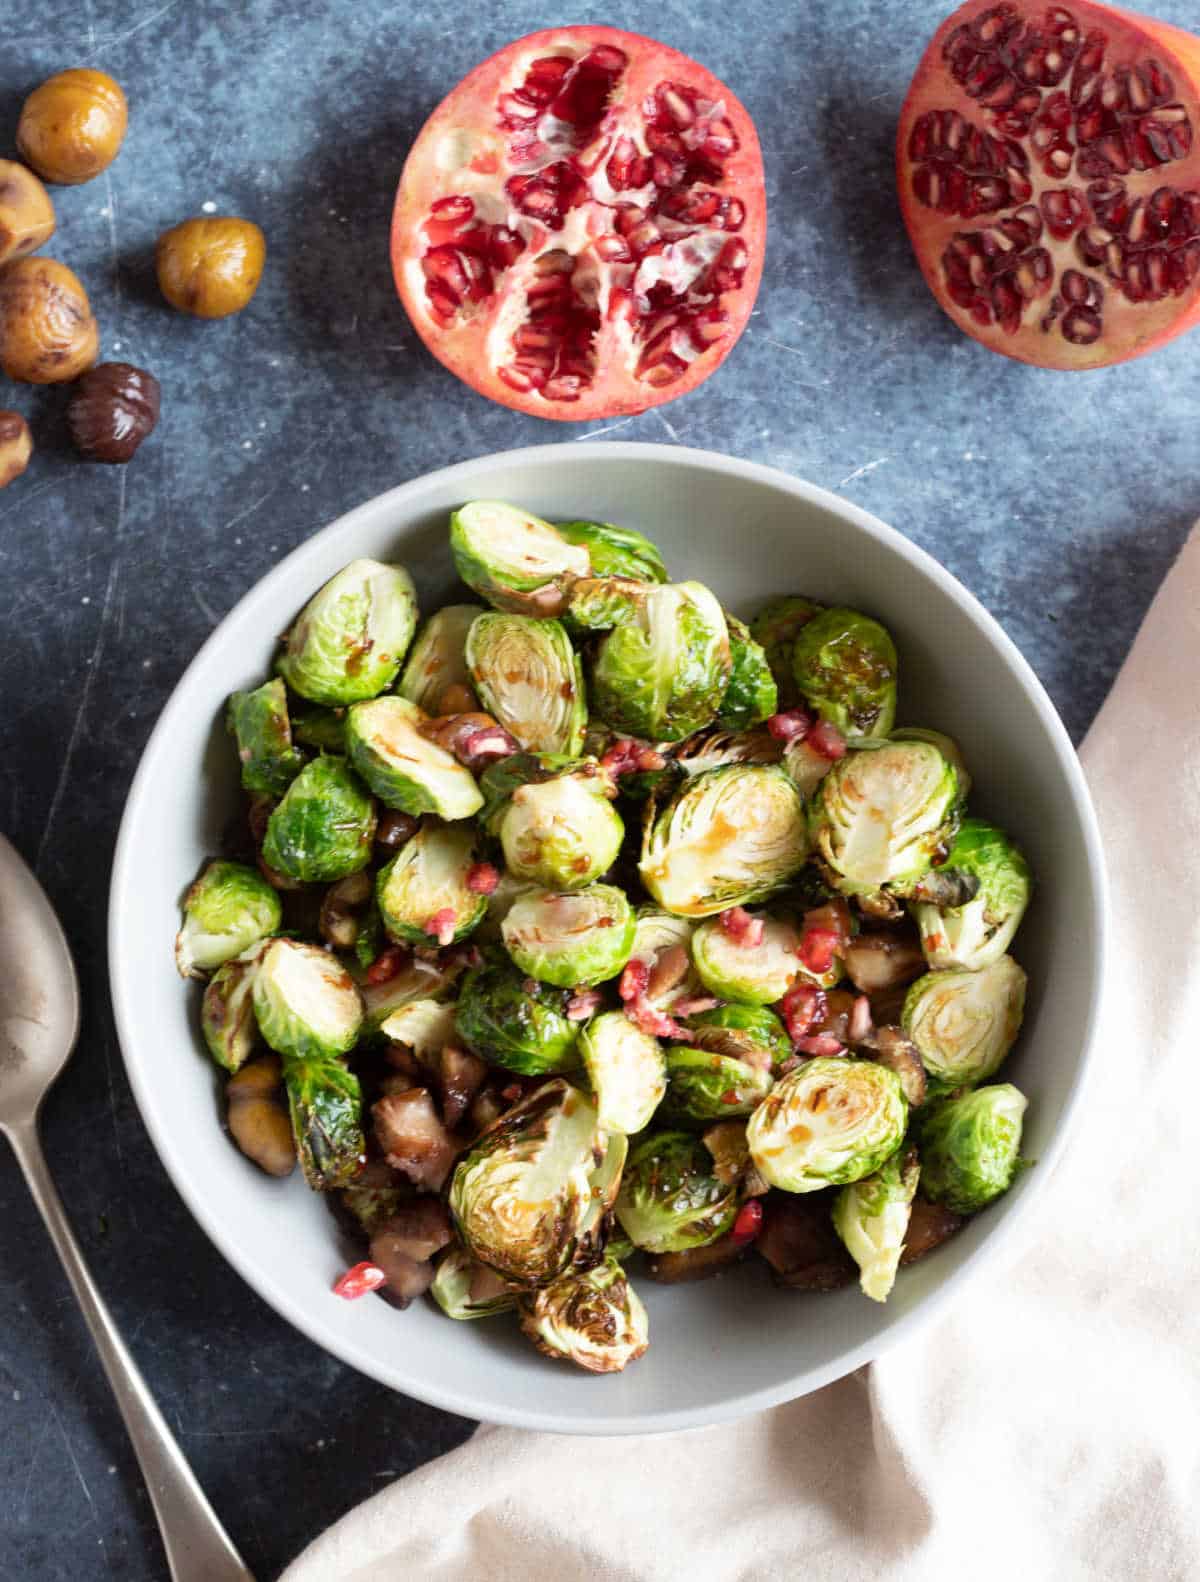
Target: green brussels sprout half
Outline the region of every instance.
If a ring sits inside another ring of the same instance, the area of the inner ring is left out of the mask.
[[[304,765],[305,757],[294,747],[284,682],[277,676],[251,692],[233,692],[227,706],[227,727],[236,740],[241,768],[241,783],[247,791],[280,797]]]
[[[330,706],[345,705],[377,696],[393,682],[413,636],[418,609],[411,579],[403,567],[360,558],[349,564],[318,591],[299,615],[285,639],[286,651],[276,666],[291,690],[309,701]]]
[[[466,639],[466,658],[472,681],[483,706],[527,751],[576,756],[582,747],[587,714],[581,664],[560,621],[491,611],[476,618]]]
[[[805,703],[846,737],[887,737],[895,721],[897,686],[897,656],[892,637],[880,623],[852,609],[837,607],[821,611],[798,632],[793,649],[793,672],[798,690]]]
[[[253,984],[258,965],[267,947],[267,941],[258,941],[244,952],[224,964],[213,974],[205,988],[201,1010],[202,1036],[215,1063],[232,1073],[237,1072],[258,1047],[260,1036],[253,1006]]]
[[[891,733],[891,741],[922,741],[934,745],[953,766],[958,773],[961,798],[965,801],[971,788],[971,778],[960,747],[955,739],[944,733],[923,727],[906,726],[894,729]]]
[[[183,922],[175,941],[175,961],[182,977],[199,977],[223,965],[265,937],[278,930],[283,912],[278,894],[256,870],[242,864],[221,860],[210,863],[188,890],[183,903]]]
[[[630,619],[607,634],[600,643],[592,664],[592,707],[600,719],[619,731],[660,743],[681,740],[714,720],[728,684],[731,668],[729,637],[723,611],[712,593],[698,582],[643,585],[639,608]]]
[[[924,901],[912,906],[928,962],[935,968],[963,967],[976,971],[997,961],[1006,953],[1028,906],[1033,885],[1026,859],[1003,831],[982,819],[970,818],[963,820],[942,870],[962,874],[979,881],[974,897],[956,908],[940,909]]]
[[[811,1059],[777,1083],[748,1121],[747,1138],[752,1159],[760,1174],[772,1185],[791,1192],[806,1193],[859,1180],[875,1172],[899,1146],[904,1136],[908,1109],[899,1078],[891,1070],[868,1061],[840,1057]]]
[[[869,896],[883,890],[902,895],[929,871],[935,858],[947,848],[957,827],[961,798],[956,770],[931,743],[911,741],[851,752],[833,765],[821,781],[809,805],[809,823],[815,851],[829,882],[844,895]]]
[[[766,720],[777,711],[778,703],[777,687],[764,650],[753,638],[745,624],[727,613],[726,618],[730,641],[731,673],[717,716],[718,724],[729,730],[743,731]]]
[[[691,958],[690,945],[695,925],[685,918],[646,905],[639,908],[636,914],[634,938],[629,959],[645,962],[652,971],[645,998],[653,1005],[661,1005],[678,997],[694,997],[704,990]],[[658,987],[653,968],[667,957],[675,963],[676,970],[665,976],[663,988]]]
[[[609,1257],[587,1271],[569,1273],[519,1300],[521,1329],[545,1356],[573,1362],[587,1371],[597,1373],[619,1372],[646,1353],[649,1341],[648,1315],[617,1259]]]
[[[451,1318],[463,1321],[479,1319],[514,1310],[518,1300],[495,1272],[477,1261],[461,1246],[451,1245],[438,1263],[430,1293],[444,1313]]]
[[[779,1016],[764,1005],[725,1004],[689,1017],[687,1023],[690,1043],[697,1048],[733,1057],[745,1063],[775,1071],[795,1054],[791,1040]]]
[[[290,710],[292,736],[295,741],[321,752],[344,756],[346,751],[345,730],[345,710],[341,708],[334,709],[316,705],[308,705]]]
[[[362,1126],[362,1100],[359,1079],[337,1059],[285,1059],[284,1075],[294,1138],[306,1183],[314,1190],[326,1191],[349,1186],[363,1167],[366,1147]]]
[[[375,803],[342,757],[328,756],[312,760],[297,776],[270,815],[261,856],[271,869],[287,878],[303,882],[332,882],[363,869],[371,859],[376,820]]]
[[[467,633],[476,616],[484,613],[483,606],[472,604],[447,605],[433,614],[419,629],[396,688],[398,695],[432,715],[439,715],[441,702],[451,685],[471,689],[472,683],[465,655]]]
[[[913,983],[904,999],[902,1029],[915,1046],[930,1077],[948,1089],[984,1082],[998,1070],[1017,1038],[1023,1016],[1027,975],[1011,957],[1006,956],[976,972],[959,969],[929,973]]]
[[[726,930],[719,918],[713,917],[698,925],[692,939],[692,954],[698,975],[709,992],[721,998],[755,1006],[772,1004],[781,999],[802,971],[797,952],[802,937],[792,922],[781,918],[764,918],[761,942],[749,945]]]
[[[610,1011],[597,1016],[582,1029],[578,1045],[598,1109],[598,1122],[602,1130],[630,1135],[645,1129],[666,1092],[666,1061],[658,1039],[638,1028],[622,1011]]]
[[[609,524],[586,521],[573,521],[557,524],[557,531],[569,544],[585,546],[589,555],[591,574],[596,577],[625,577],[647,582],[662,583],[668,581],[668,573],[660,552],[650,540],[637,531]]]
[[[1025,1163],[1019,1156],[1023,1119],[1028,1100],[1010,1083],[979,1087],[959,1096],[942,1099],[925,1112],[920,1131],[923,1195],[959,1214],[973,1214],[1007,1191]]]
[[[669,912],[700,918],[766,897],[784,885],[803,866],[808,850],[804,803],[787,775],[779,767],[735,764],[690,778],[661,809],[648,818],[644,831],[639,873],[648,892]]]
[[[582,770],[599,782],[595,788],[608,796],[612,789],[609,779],[597,765],[562,755],[544,754],[538,755],[520,752],[502,758],[485,768],[478,783],[486,801],[479,820],[488,834],[498,837],[503,819],[515,792],[523,786],[540,784],[550,781],[567,772]]]
[[[737,1182],[721,1182],[713,1172],[714,1160],[698,1134],[668,1129],[646,1135],[630,1149],[615,1207],[616,1218],[634,1246],[651,1253],[679,1252],[705,1246],[721,1238],[731,1229],[740,1205]]]
[[[528,1289],[546,1285],[570,1267],[582,1253],[581,1234],[597,1215],[593,1192],[597,1172],[606,1150],[606,1139],[597,1126],[596,1111],[583,1094],[559,1077],[546,1082],[500,1117],[460,1160],[454,1171],[449,1190],[449,1208],[466,1251],[516,1286]]]
[[[376,899],[385,930],[393,939],[427,945],[446,945],[466,937],[483,917],[487,906],[487,897],[468,888],[468,878],[477,861],[477,832],[474,826],[425,824],[377,874]]]
[[[380,1025],[379,1032],[385,1039],[408,1046],[423,1061],[436,1061],[442,1049],[455,1038],[456,1005],[431,999],[417,999],[391,1011]]]
[[[578,890],[560,893],[535,888],[512,905],[501,927],[503,943],[513,961],[523,971],[547,983],[564,987],[595,985],[618,975],[629,959],[635,928],[634,912],[623,891],[611,885],[594,885]]]
[[[834,1228],[861,1271],[860,1286],[866,1296],[883,1303],[893,1289],[921,1170],[915,1150],[899,1150],[872,1175],[841,1188],[834,1200],[832,1215]]]
[[[786,710],[795,707],[801,701],[793,670],[793,650],[798,633],[825,607],[803,596],[784,596],[767,604],[750,624],[750,631],[753,638],[763,649],[777,686],[779,709]]]
[[[449,821],[470,818],[483,807],[483,798],[472,775],[451,753],[421,733],[420,726],[429,718],[417,705],[393,694],[353,705],[347,712],[345,732],[349,761],[366,784],[385,806],[415,815],[431,813]]]
[[[450,547],[458,574],[467,585],[496,609],[554,617],[563,610],[565,593],[575,579],[590,575],[591,564],[587,547],[571,544],[548,522],[512,506],[493,501],[473,501],[451,514]]]
[[[364,1008],[363,1033],[369,1035],[380,1033],[383,1024],[397,1009],[427,999],[439,1000],[450,992],[460,969],[444,967],[436,961],[416,957],[393,975],[377,983],[364,982],[359,986]]]
[[[354,1047],[363,1022],[363,1003],[352,979],[334,956],[323,949],[282,937],[271,941],[260,959],[252,984],[253,1007],[262,1035],[271,1048],[284,1057],[286,1075],[288,1059],[304,1060],[314,1064],[331,1061]]]
[[[661,1107],[663,1118],[675,1122],[702,1122],[750,1115],[771,1090],[773,1079],[770,1072],[748,1062],[707,1048],[693,1048],[672,1044],[666,1053],[667,1089]]]
[[[532,881],[551,889],[572,889],[589,885],[610,868],[619,853],[624,836],[624,823],[611,802],[611,780],[597,765],[585,763],[546,780],[519,786],[497,817],[498,832],[507,867],[516,878]]]
[[[539,982],[521,971],[496,952],[466,974],[457,1006],[456,1032],[474,1052],[493,1065],[527,1075],[545,1074],[579,1066],[577,1043],[581,1025],[566,1016],[571,992]]]

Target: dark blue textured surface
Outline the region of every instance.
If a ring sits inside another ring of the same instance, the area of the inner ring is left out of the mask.
[[[169,1188],[129,1096],[108,1018],[102,938],[108,864],[125,789],[153,720],[187,660],[221,615],[282,553],[351,505],[434,466],[519,444],[584,436],[483,402],[431,362],[394,299],[385,247],[391,198],[407,144],[436,100],[469,67],[511,36],[560,21],[619,20],[697,56],[733,86],[759,121],[769,174],[773,229],[759,311],[724,371],[692,398],[615,426],[621,436],[716,448],[774,464],[846,494],[928,547],[994,611],[1033,663],[1078,738],[1099,705],[1153,591],[1200,507],[1198,337],[1140,363],[1083,378],[1045,375],[983,352],[940,317],[915,268],[897,214],[890,160],[895,118],[912,68],[943,7],[927,0],[847,0],[839,5],[664,0],[556,14],[539,6],[384,5],[343,0],[299,8],[287,0],[39,0],[6,20],[0,62],[0,152],[8,152],[22,96],[53,69],[91,63],[115,73],[131,97],[131,131],[117,164],[90,186],[54,192],[61,229],[48,250],[82,274],[103,328],[103,352],[155,370],[165,390],[161,428],[128,470],[85,467],[65,448],[61,393],[5,386],[0,400],[29,414],[41,449],[26,477],[0,496],[0,825],[37,866],[72,935],[86,991],[86,1026],[77,1059],[47,1108],[47,1152],[99,1281],[187,1454],[256,1572],[264,1579],[348,1506],[464,1436],[470,1425],[366,1384],[289,1329],[222,1263]],[[10,1159],[0,1157],[0,1573],[39,1582],[109,1576],[140,1582],[165,1575],[147,1499],[83,1329]],[[173,316],[156,297],[149,252],[159,231],[207,205],[256,219],[269,238],[267,273],[252,309],[233,321],[206,325]],[[1195,25],[1193,0],[1158,0],[1166,19]]]

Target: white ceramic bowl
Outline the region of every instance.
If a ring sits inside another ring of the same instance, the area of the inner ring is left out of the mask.
[[[243,1277],[284,1316],[335,1355],[390,1387],[466,1416],[562,1432],[613,1434],[693,1427],[786,1401],[836,1379],[937,1318],[1003,1246],[1033,1231],[1039,1202],[1079,1104],[1104,964],[1104,880],[1099,838],[1078,762],[1056,713],[1028,665],[990,616],[943,568],[899,534],[844,500],[778,472],[705,452],[638,443],[563,443],[472,460],[409,483],[359,507],[299,547],[247,594],[205,643],[160,716],[132,786],[116,852],[110,904],[110,967],[117,1026],[133,1088],[157,1150],[192,1212]],[[234,760],[220,721],[226,695],[267,675],[277,636],[318,585],[356,555],[404,561],[413,573],[425,612],[448,600],[455,583],[445,534],[449,509],[474,496],[509,499],[552,519],[591,517],[641,528],[660,545],[675,576],[702,579],[735,611],[752,613],[767,597],[796,590],[877,613],[893,630],[901,658],[901,720],[945,729],[961,742],[976,784],[972,805],[1012,829],[1041,882],[1015,951],[1029,971],[1031,990],[1023,1038],[1005,1071],[1030,1098],[1025,1149],[1039,1165],[935,1255],[902,1274],[886,1307],[852,1289],[814,1296],[773,1290],[761,1262],[712,1282],[670,1289],[639,1282],[651,1316],[650,1352],[622,1375],[596,1377],[543,1358],[504,1320],[454,1324],[424,1302],[400,1314],[382,1301],[343,1302],[329,1290],[348,1257],[327,1207],[298,1178],[270,1180],[241,1157],[219,1125],[218,1084],[198,1036],[195,989],[176,977],[171,954],[181,894],[217,840],[236,797]]]

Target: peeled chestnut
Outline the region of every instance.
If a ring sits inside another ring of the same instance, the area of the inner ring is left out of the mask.
[[[96,361],[99,344],[98,326],[82,283],[69,267],[48,258],[25,257],[0,266],[0,369],[13,380],[41,384],[73,381]]]
[[[56,228],[56,218],[49,195],[39,178],[24,166],[12,161],[0,160],[0,264],[35,251],[49,240]]]
[[[32,437],[27,423],[19,413],[9,410],[0,410],[0,488],[7,486],[25,471],[32,453]]]
[[[23,158],[44,180],[61,184],[81,184],[103,172],[117,155],[125,135],[128,116],[127,100],[118,83],[107,74],[86,67],[62,71],[41,84],[25,101],[17,127],[17,146]]]
[[[266,247],[264,235],[258,225],[237,217],[191,217],[161,236],[156,247],[156,268],[160,288],[169,305],[182,312],[208,319],[224,317],[241,311],[255,294],[264,267]]]
[[[116,464],[127,463],[157,424],[162,394],[159,383],[152,374],[126,362],[100,363],[82,376],[74,388],[67,409],[68,424],[76,448],[89,459]]]

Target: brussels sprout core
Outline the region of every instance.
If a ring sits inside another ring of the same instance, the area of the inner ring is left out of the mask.
[[[257,871],[239,863],[219,861],[210,864],[188,891],[184,901],[184,920],[175,942],[176,963],[181,976],[200,976],[224,964],[279,928],[282,909],[278,894]]]
[[[934,968],[964,967],[975,971],[998,961],[1009,947],[1028,905],[1032,889],[1029,868],[1023,855],[1001,830],[981,819],[964,819],[944,864],[944,869],[977,880],[978,887],[973,897],[961,906],[944,909],[922,902],[913,908],[927,959]]]
[[[714,1160],[698,1135],[682,1131],[661,1131],[642,1138],[630,1151],[615,1208],[616,1218],[636,1247],[654,1253],[684,1251],[716,1241],[732,1227],[739,1207],[737,1181],[721,1182],[714,1173]]]
[[[361,558],[348,565],[324,586],[305,607],[286,637],[287,650],[277,667],[292,691],[315,703],[338,706],[374,697],[391,685],[413,637],[417,606],[412,581],[404,568]]]
[[[520,1300],[521,1327],[545,1355],[573,1362],[592,1373],[618,1372],[644,1354],[649,1342],[648,1319],[645,1308],[615,1258],[610,1258],[584,1273],[569,1274]]]
[[[996,1084],[940,1101],[928,1112],[921,1128],[922,1184],[924,1195],[959,1214],[973,1214],[1007,1191],[1023,1164],[1019,1156],[1023,1117],[1028,1101],[1012,1084]]]
[[[912,985],[905,998],[902,1017],[903,1030],[916,1046],[928,1075],[949,1089],[984,1082],[997,1071],[1017,1038],[1023,1015],[1027,975],[1011,957],[1006,956],[979,971],[951,970],[927,974]]]
[[[840,1189],[832,1209],[834,1227],[860,1269],[862,1292],[877,1302],[884,1302],[892,1289],[901,1258],[920,1171],[915,1149],[905,1157],[900,1149],[875,1174]]]
[[[563,626],[557,621],[504,613],[481,614],[470,628],[466,643],[466,658],[472,682],[485,709],[526,751],[576,756],[582,747],[587,714],[581,665]]]
[[[729,638],[724,615],[715,597],[699,583],[645,585],[631,618],[611,631],[599,645],[592,670],[593,702],[597,715],[615,729],[654,742],[678,741],[714,720],[729,681],[731,666]]]
[[[605,1131],[632,1135],[642,1130],[649,1122],[666,1092],[666,1064],[659,1040],[637,1027],[623,1012],[615,1011],[596,1016],[584,1029],[579,1038],[579,1048],[597,1104],[599,1125]]]
[[[415,815],[431,813],[449,821],[470,818],[483,807],[483,798],[473,777],[449,751],[427,738],[420,729],[428,717],[419,707],[398,696],[390,695],[354,705],[347,713],[345,732],[348,753],[352,766],[385,806]]]
[[[609,798],[611,783],[596,765],[584,766],[547,780],[518,787],[500,817],[499,834],[507,866],[514,877],[533,881],[552,889],[572,889],[588,885],[606,871],[616,859],[624,834],[624,824]]]
[[[762,926],[758,943],[752,944],[732,933],[718,917],[699,924],[692,941],[692,953],[698,974],[709,991],[721,998],[751,1005],[768,1005],[782,999],[801,971],[801,963],[797,955],[801,938],[798,929],[789,921],[770,918],[758,920]]]
[[[779,1082],[751,1117],[746,1131],[751,1155],[758,1170],[770,1184],[790,1192],[804,1193],[856,1181],[872,1173],[897,1149],[903,1137],[907,1118],[907,1104],[897,1075],[871,1062],[841,1058],[813,1058]]]
[[[547,522],[517,508],[496,501],[477,501],[468,503],[450,516],[450,545],[456,568],[463,581],[497,609],[551,616],[562,612],[565,590],[575,578],[589,575],[590,560],[587,548],[571,544]]]
[[[569,893],[535,890],[515,901],[501,927],[503,942],[516,965],[539,980],[565,987],[594,985],[618,975],[629,958],[634,934],[634,913],[623,891],[611,885],[595,885]]]
[[[476,832],[472,826],[427,824],[421,828],[377,875],[376,898],[385,929],[394,938],[420,944],[448,944],[469,934],[487,910],[487,897],[470,888],[469,879],[476,862]]]

